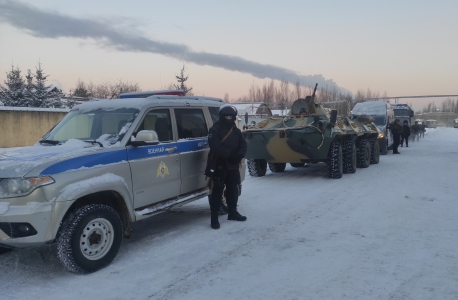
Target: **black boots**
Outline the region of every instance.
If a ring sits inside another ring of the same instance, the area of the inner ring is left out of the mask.
[[[228,216],[228,220],[242,221],[246,221],[247,220],[246,216],[244,216],[240,215],[237,211],[229,211]]]
[[[220,224],[218,220],[218,212],[214,213],[213,211],[211,214],[211,228],[214,229],[218,229],[220,228]]]

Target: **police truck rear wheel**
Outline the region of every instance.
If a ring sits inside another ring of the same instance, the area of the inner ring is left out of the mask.
[[[282,172],[284,171],[286,167],[286,163],[268,163],[269,169],[273,172],[275,173]]]
[[[267,161],[263,159],[248,159],[247,162],[248,170],[250,175],[256,177],[261,177],[265,175],[267,170]]]
[[[72,272],[81,273],[89,273],[94,272],[109,265],[117,255],[122,240],[123,228],[120,217],[114,209],[107,205],[91,204],[80,208],[71,213],[69,217],[63,222],[57,241],[58,257],[63,265]]]

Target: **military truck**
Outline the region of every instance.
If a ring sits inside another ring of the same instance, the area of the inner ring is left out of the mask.
[[[322,107],[319,103],[315,103],[316,85],[312,96],[308,96],[304,99],[298,99],[293,103],[290,115],[283,117],[270,117],[254,126],[248,126],[243,133],[248,145],[246,157],[250,175],[259,177],[266,175],[267,165],[272,172],[284,172],[287,162],[293,167],[300,167],[307,163],[325,162],[328,168],[327,173],[330,178],[341,178],[343,173],[355,173],[357,167],[366,168],[371,164],[379,163],[380,150],[377,138],[379,131],[370,116],[337,116],[337,111]]]

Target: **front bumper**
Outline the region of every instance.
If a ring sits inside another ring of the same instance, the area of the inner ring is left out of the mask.
[[[53,230],[50,226],[53,213],[54,203],[46,202],[27,202],[29,203],[14,203],[10,204],[9,208],[5,213],[0,215],[0,246],[4,246],[14,248],[20,248],[32,246],[38,246],[53,240],[52,234]],[[23,230],[24,226],[28,226],[30,231],[26,234]],[[2,199],[2,202],[16,201],[14,199]],[[42,193],[41,191],[37,190],[32,193]]]

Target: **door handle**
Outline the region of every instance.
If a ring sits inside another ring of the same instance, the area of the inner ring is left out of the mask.
[[[172,152],[178,149],[177,148],[177,147],[169,147],[164,150],[168,152]]]

